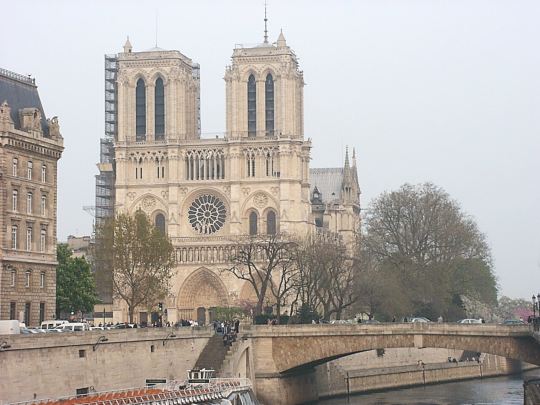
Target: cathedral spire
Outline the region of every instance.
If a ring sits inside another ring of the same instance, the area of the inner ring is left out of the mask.
[[[268,38],[267,21],[268,21],[267,16],[267,3],[265,0],[265,14],[264,21],[265,25],[264,36],[264,43],[267,44],[268,42]]]
[[[346,146],[345,163],[345,168],[346,170],[350,168],[349,159],[348,146]]]
[[[283,32],[281,29],[280,34],[277,40],[277,47],[280,48],[286,47],[286,42],[285,38],[283,34]]]
[[[131,53],[132,49],[132,46],[129,39],[129,36],[127,36],[127,39],[123,47],[124,51],[124,53]]]
[[[356,168],[356,158],[355,149],[353,146],[352,159],[352,167]]]

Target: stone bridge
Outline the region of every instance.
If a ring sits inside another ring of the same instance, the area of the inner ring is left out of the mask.
[[[249,326],[245,327],[239,335],[246,341],[250,341],[250,345],[243,345],[245,353],[239,353],[237,357],[239,361],[234,365],[234,373],[242,368],[242,375],[247,369],[255,372],[246,374],[254,380],[258,396],[264,404],[288,405],[317,400],[317,389],[315,383],[314,366],[341,357],[360,352],[383,348],[444,348],[473,351],[492,354],[540,365],[540,345],[534,338],[528,326],[509,326],[490,324],[471,325],[436,323],[388,323],[390,324],[325,325]],[[244,360],[249,364],[242,364]]]

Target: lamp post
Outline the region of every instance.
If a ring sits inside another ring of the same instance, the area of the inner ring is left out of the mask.
[[[537,317],[536,316],[536,309],[537,305],[536,300],[536,296],[534,295],[532,296],[533,308],[533,318]]]
[[[105,315],[106,317],[105,306],[103,309],[103,327],[105,327]]]

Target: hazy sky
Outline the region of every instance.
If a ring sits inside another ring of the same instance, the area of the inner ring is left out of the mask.
[[[305,136],[313,139],[312,167],[340,167],[346,145],[356,147],[363,207],[382,191],[396,189],[402,184],[430,181],[444,188],[476,220],[490,242],[502,294],[524,297],[540,292],[540,78],[540,1],[458,0],[284,1],[268,0],[270,40],[276,41],[280,28],[298,56],[305,78]],[[201,105],[203,133],[225,131],[225,84],[222,78],[235,44],[262,42],[264,0],[224,1],[16,1],[2,5],[0,67],[35,77],[47,117],[58,115],[65,142],[65,151],[59,165],[58,236],[91,234],[92,217],[82,210],[83,205],[94,205],[94,179],[100,139],[104,129],[104,54],[120,52],[128,34],[136,52],[154,47],[158,15],[158,47],[176,49],[201,64]]]

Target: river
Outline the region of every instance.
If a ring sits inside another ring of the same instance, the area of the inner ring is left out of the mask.
[[[419,405],[523,405],[523,375],[540,376],[540,370],[536,369],[519,375],[489,378],[481,380],[470,380],[458,382],[452,382],[426,386],[393,390],[364,394],[351,395],[349,399],[345,397],[318,401],[317,405]]]

